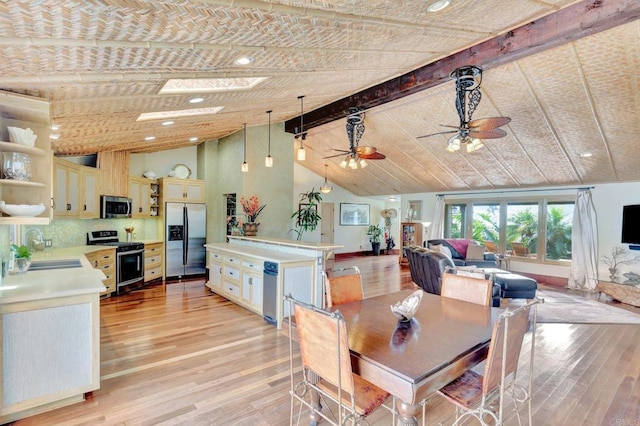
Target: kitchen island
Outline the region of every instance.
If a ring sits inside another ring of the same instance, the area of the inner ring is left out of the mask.
[[[284,296],[288,294],[301,301],[317,306],[323,306],[324,294],[322,271],[329,253],[340,246],[251,237],[230,237],[229,243],[205,244],[209,255],[209,280],[206,285],[213,291],[258,314],[264,316],[266,320],[281,328],[283,318],[289,316],[288,307],[284,302]]]
[[[102,282],[105,278],[103,272],[92,267],[82,253],[97,249],[93,247],[69,249],[52,254],[53,250],[36,255],[34,259],[75,259],[80,262],[76,267],[27,271],[23,274],[7,275],[0,286],[1,353],[2,358],[0,396],[0,425],[11,421],[84,400],[84,393],[99,389],[100,377],[99,294],[106,289]]]

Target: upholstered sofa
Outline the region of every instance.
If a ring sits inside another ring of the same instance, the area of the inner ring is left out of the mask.
[[[458,269],[452,259],[439,251],[428,249],[418,246],[409,246],[405,250],[412,280],[426,292],[441,295],[441,278],[443,273],[458,273]],[[492,306],[499,307],[501,298],[521,298],[530,299],[534,298],[537,290],[537,283],[534,279],[494,268],[493,267],[487,277],[491,276],[493,280]]]
[[[475,266],[479,268],[497,268],[497,254],[484,251],[484,244],[476,244],[473,240],[465,239],[432,239],[425,243],[426,248],[435,249],[439,249],[441,245],[446,248],[451,255],[452,260],[456,266]]]

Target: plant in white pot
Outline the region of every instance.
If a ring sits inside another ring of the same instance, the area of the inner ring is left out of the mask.
[[[12,244],[11,246],[14,253],[15,263],[15,268],[17,273],[22,273],[26,272],[29,268],[31,263],[31,254],[28,247],[24,245],[18,246],[16,244]]]
[[[372,251],[375,256],[379,255],[381,242],[383,233],[383,228],[379,225],[370,225],[367,231],[368,236],[372,246]]]

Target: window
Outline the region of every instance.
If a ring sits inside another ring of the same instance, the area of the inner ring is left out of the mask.
[[[559,262],[571,260],[571,237],[575,200],[558,197],[533,198],[500,200],[457,200],[445,203],[445,238],[468,238],[483,242],[494,242],[498,248],[498,252],[516,255],[530,261],[546,261]]]

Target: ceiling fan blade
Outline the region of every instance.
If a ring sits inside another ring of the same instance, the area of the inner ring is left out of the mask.
[[[450,125],[444,124],[440,124],[440,126],[444,127],[455,128],[453,129],[458,129],[461,127],[459,126]]]
[[[359,157],[363,159],[372,160],[379,160],[384,159],[387,157],[385,155],[378,152],[372,152],[374,153],[366,154],[359,154]]]
[[[446,131],[434,133],[426,135],[418,136],[417,139],[420,138],[424,138],[439,135],[445,134],[458,133],[458,130],[454,130],[450,131]]]
[[[512,120],[508,117],[490,117],[488,118],[480,118],[482,119],[471,120],[468,124],[469,129],[474,129],[482,131],[495,129],[507,124]]]
[[[323,159],[327,159],[332,158],[341,157],[345,155],[344,153],[339,153],[341,154],[337,154],[329,156],[323,157]]]
[[[335,149],[335,148],[331,150],[341,152],[347,154],[352,152],[349,150]]]
[[[377,151],[376,147],[370,146],[359,146],[357,147],[356,148],[356,153],[360,155],[360,156],[365,155],[369,155],[377,152]]]
[[[492,139],[501,138],[507,135],[506,131],[499,129],[494,129],[490,130],[469,130],[469,137],[483,139]]]

